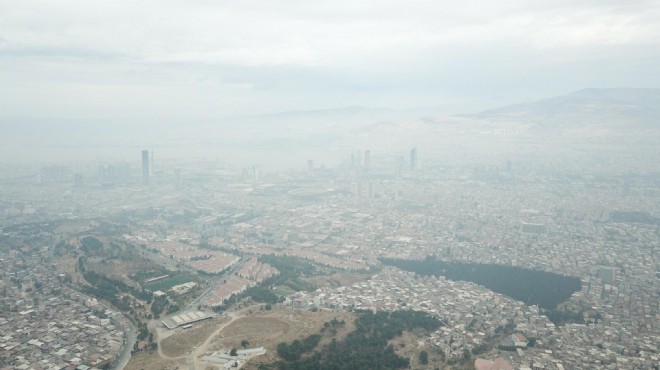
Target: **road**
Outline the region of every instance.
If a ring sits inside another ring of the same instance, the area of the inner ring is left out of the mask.
[[[132,349],[137,338],[137,332],[135,328],[131,322],[126,317],[122,316],[117,322],[122,328],[125,334],[125,341],[123,344],[122,350],[118,356],[114,369],[118,370],[122,370],[128,363],[130,361]]]
[[[102,300],[98,301],[105,307],[113,309],[121,315],[115,322],[125,333],[124,337],[125,341],[122,345],[122,350],[118,355],[113,369],[118,370],[122,370],[128,363],[131,357],[131,352],[137,337],[137,330],[128,318],[123,315],[113,306],[109,302]],[[62,285],[62,288],[66,289],[73,295],[77,295],[91,299],[91,297],[66,285]]]
[[[196,310],[198,305],[205,299],[214,288],[224,283],[222,282],[227,279],[237,271],[241,269],[245,262],[241,259],[239,262],[232,266],[230,270],[218,276],[213,276],[206,279],[206,283],[210,286],[204,292],[189,304],[187,306],[185,309],[181,310],[181,312],[192,309]]]
[[[226,313],[231,319],[227,322],[222,324],[199,346],[195,350],[191,352],[192,365],[191,370],[194,370],[199,368],[198,364],[199,360],[198,358],[204,353],[209,344],[224,328],[243,316],[241,313]]]
[[[197,310],[197,307],[201,301],[205,298],[206,298],[207,294],[211,291],[213,287],[212,283],[208,280],[207,281],[207,282],[210,286],[201,294],[190,303],[182,310],[179,311],[184,312],[192,309]]]
[[[209,345],[222,331],[222,330],[235,321],[244,317],[246,311],[253,310],[261,306],[261,304],[251,305],[238,311],[232,312],[225,312],[230,319],[230,320],[218,326],[214,332],[209,335],[203,343],[193,350],[189,351],[187,355],[172,357],[165,355],[162,351],[160,340],[158,337],[158,353],[161,358],[172,360],[177,360],[186,358],[190,370],[203,369],[208,365],[199,359],[207,350]]]
[[[238,313],[230,313],[226,314],[230,317],[230,320],[218,326],[216,330],[208,336],[204,342],[193,351],[189,351],[187,355],[177,356],[173,357],[165,355],[162,350],[162,346],[159,337],[158,349],[158,353],[160,357],[165,359],[172,360],[177,360],[187,358],[188,362],[190,363],[191,369],[198,369],[198,357],[202,355],[205,351],[209,344],[224,328],[232,323],[238,319],[243,317],[243,315],[237,312]]]
[[[116,359],[114,369],[117,370],[123,370],[128,363],[131,357],[131,352],[137,337],[137,331],[129,319],[120,313],[120,317],[116,319],[115,324],[120,327],[125,334],[124,337],[124,343],[122,344],[122,348]],[[91,299],[92,297],[87,295],[81,291],[74,289],[71,287],[63,284],[62,288],[67,290],[71,295],[77,295]],[[119,313],[117,309],[108,302],[103,300],[99,300],[104,307],[111,308]],[[58,243],[64,239],[59,237],[55,238],[51,246],[51,250]]]

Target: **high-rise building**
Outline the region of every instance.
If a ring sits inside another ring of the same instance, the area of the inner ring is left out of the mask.
[[[143,184],[148,186],[150,183],[150,160],[149,151],[147,150],[143,150],[142,153],[142,168],[143,180]]]
[[[369,168],[370,164],[370,150],[365,150],[364,162],[364,166],[367,170]]]
[[[411,149],[410,154],[410,168],[411,170],[415,170],[417,167],[417,148],[415,147]]]

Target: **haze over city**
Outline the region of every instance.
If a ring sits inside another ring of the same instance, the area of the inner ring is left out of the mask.
[[[218,134],[227,119],[245,116],[359,106],[400,110],[398,116],[465,114],[565,94],[585,88],[659,87],[657,64],[660,54],[659,5],[654,1],[529,2],[507,1],[499,3],[418,1],[353,2],[243,1],[239,2],[179,1],[166,2],[68,1],[2,1],[0,25],[0,118],[7,155],[16,160],[30,156],[31,150],[10,154],[38,138],[41,154],[53,158],[68,152],[60,148],[45,150],[50,138],[64,132],[68,140],[83,147],[87,141],[102,153],[103,142],[93,138],[109,136],[136,146],[165,144],[161,134],[170,133],[176,138],[182,127],[197,126]]]
[[[77,370],[368,369],[537,370],[544,369],[660,369],[660,25],[659,1],[332,1],[17,1],[0,0],[0,370],[19,369]]]

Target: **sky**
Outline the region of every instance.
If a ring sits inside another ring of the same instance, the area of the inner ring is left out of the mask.
[[[240,0],[236,1],[200,0],[65,0],[0,0],[0,124],[46,119],[50,122],[70,121],[173,120],[182,122],[298,110],[325,109],[348,106],[382,107],[398,109],[431,108],[447,114],[474,112],[507,104],[563,94],[586,87],[660,87],[660,1],[580,0],[425,1],[365,0]]]

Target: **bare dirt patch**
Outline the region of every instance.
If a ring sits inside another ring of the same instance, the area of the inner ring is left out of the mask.
[[[260,311],[252,315],[238,320],[227,327],[221,333],[225,338],[218,337],[212,345],[212,349],[221,349],[240,348],[240,342],[245,339],[249,341],[249,347],[264,347],[268,352],[264,355],[256,357],[247,363],[244,369],[257,369],[260,363],[272,363],[279,359],[275,349],[279,342],[291,342],[297,339],[302,339],[310,335],[319,333],[324,323],[336,318],[339,321],[344,321],[345,325],[337,330],[334,335],[339,341],[349,332],[355,329],[354,324],[355,315],[347,312],[320,311],[316,312],[297,310],[289,308],[283,308],[270,311]],[[318,348],[320,348],[331,340],[333,334],[326,332]]]
[[[53,232],[57,234],[70,234],[81,233],[92,230],[94,228],[87,222],[82,222],[78,223],[64,223],[56,227]]]
[[[323,275],[310,277],[302,279],[313,284],[318,287],[332,287],[349,286],[359,282],[368,280],[372,274],[365,273],[343,272],[339,272],[329,275]]]
[[[196,347],[200,345],[222,324],[230,320],[225,316],[219,316],[209,320],[194,323],[192,328],[186,329],[178,328],[173,334],[169,335],[159,343],[160,344],[163,354],[169,357],[177,357],[185,354],[194,347]]]
[[[128,276],[137,272],[142,271],[157,269],[159,266],[152,262],[130,251],[129,251],[131,258],[114,259],[107,259],[101,262],[87,262],[87,269],[106,276],[110,278],[122,281],[128,285],[137,286],[137,283],[131,280]]]
[[[58,259],[59,268],[60,272],[67,274],[71,276],[73,283],[78,283],[82,279],[77,270],[77,258],[70,257],[64,256]]]
[[[464,363],[450,364],[444,361],[434,346],[422,340],[427,336],[422,332],[412,331],[404,331],[402,335],[391,340],[390,343],[394,348],[396,353],[402,357],[410,359],[410,369],[433,369],[438,368],[452,370],[464,370],[473,369],[473,361]],[[420,351],[426,351],[428,354],[428,364],[422,364],[419,359]]]
[[[159,356],[157,350],[149,352],[134,354],[125,368],[125,370],[169,370],[182,369],[186,362],[186,360],[170,360],[164,359]]]
[[[221,332],[221,335],[211,347],[216,349],[225,348],[240,348],[240,344],[242,340],[248,340],[250,343],[250,347],[264,346],[287,335],[291,329],[291,324],[279,318],[270,316],[251,316],[239,319],[228,326]]]

